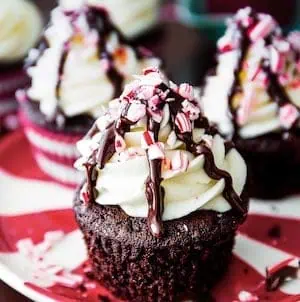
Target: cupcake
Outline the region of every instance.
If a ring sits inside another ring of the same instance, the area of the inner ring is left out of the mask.
[[[235,233],[238,227],[246,219],[248,204],[245,188],[246,174],[246,164],[231,142],[225,141],[202,114],[193,93],[193,87],[187,84],[178,85],[168,81],[155,68],[148,68],[130,84],[125,89],[120,97],[112,102],[107,113],[99,118],[83,140],[78,142],[78,148],[81,156],[76,163],[76,168],[86,170],[86,179],[76,194],[74,208],[77,221],[83,233],[96,278],[118,297],[130,301],[176,301],[182,298],[197,297],[208,290],[220,279],[227,268],[231,255]]]
[[[0,8],[1,12],[0,17],[0,64],[1,68],[0,75],[0,132],[13,129],[17,126],[16,115],[17,107],[17,103],[15,99],[15,93],[18,88],[21,88],[28,84],[28,79],[22,68],[22,62],[27,54],[28,50],[36,44],[42,27],[42,21],[39,13],[36,7],[31,2],[22,0],[11,0],[9,1],[1,1]]]
[[[209,119],[217,125],[223,135],[232,139],[248,164],[249,180],[249,194],[254,197],[267,198],[279,198],[297,192],[300,185],[300,137],[299,120],[300,98],[300,57],[298,52],[287,38],[283,36],[279,27],[275,20],[269,15],[257,13],[252,8],[246,8],[238,11],[236,15],[230,20],[225,34],[218,42],[218,63],[214,72],[207,77],[202,93],[202,104],[204,112]]]
[[[31,79],[31,84],[25,93],[19,93],[19,99],[22,106],[21,118],[27,136],[33,147],[35,157],[42,170],[51,177],[59,182],[69,186],[76,186],[81,180],[81,174],[74,169],[73,165],[78,155],[75,144],[86,132],[94,122],[96,117],[100,116],[111,100],[120,94],[125,84],[132,79],[132,74],[139,73],[148,65],[160,65],[159,60],[153,57],[147,50],[131,46],[114,26],[105,10],[97,7],[82,6],[75,10],[67,10],[62,7],[58,7],[52,12],[51,21],[45,31],[43,39],[38,48],[31,51],[28,60],[28,73]]]

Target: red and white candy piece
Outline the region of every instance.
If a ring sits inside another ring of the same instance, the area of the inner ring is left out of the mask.
[[[199,118],[200,110],[200,108],[191,102],[187,100],[185,100],[182,104],[183,109],[182,110],[183,112],[187,114],[190,120],[195,120]]]
[[[134,76],[139,80],[139,84],[142,86],[159,86],[163,81],[162,75],[157,68],[152,67],[144,70],[144,76]]]
[[[184,83],[179,86],[179,88],[178,93],[184,98],[188,99],[189,100],[193,100],[194,98],[194,91],[192,86],[186,83]]]
[[[248,88],[245,93],[243,98],[241,101],[240,106],[237,112],[237,121],[239,125],[245,125],[248,120],[249,116],[250,116],[251,110],[254,104],[255,98],[255,91],[254,87],[248,87]]]
[[[152,131],[146,131],[142,134],[141,139],[141,147],[144,149],[148,149],[149,147],[150,146],[155,143],[154,139],[154,135]]]
[[[148,100],[154,96],[155,88],[151,86],[143,86],[140,91],[138,97],[141,99]]]
[[[80,200],[84,203],[82,204],[87,205],[90,201],[90,196],[89,192],[87,188],[87,187],[86,183],[82,188],[80,192]]]
[[[146,75],[150,74],[151,73],[160,73],[158,68],[151,66],[153,67],[148,67],[143,70],[143,74]]]
[[[154,111],[157,110],[157,107],[160,103],[161,102],[160,99],[158,95],[155,95],[149,99],[148,104],[149,108]]]
[[[192,130],[192,125],[190,120],[185,113],[181,112],[178,112],[175,119],[175,124],[180,132],[182,133],[191,132]]]
[[[148,152],[148,156],[150,160],[160,159],[164,159],[165,158],[164,145],[164,144],[160,142],[157,142],[149,146]]]
[[[269,15],[264,15],[262,19],[255,25],[253,29],[251,29],[249,33],[249,37],[251,40],[251,41],[255,42],[260,39],[263,39],[271,33],[274,29],[276,24],[275,23],[274,19]]]
[[[234,50],[236,48],[236,44],[235,46],[231,36],[227,34],[220,38],[217,43],[218,50],[222,53],[228,52]]]
[[[147,110],[149,114],[154,121],[158,123],[162,123],[161,122],[163,118],[163,114],[162,110],[155,110],[157,111],[151,110],[149,107]]]
[[[290,104],[287,104],[280,108],[279,113],[279,117],[280,123],[284,128],[289,129],[290,129],[295,122],[299,116],[299,114],[298,110],[294,105]]]
[[[117,153],[119,153],[123,152],[126,148],[126,143],[124,139],[121,135],[117,134],[116,133],[115,142],[115,149]]]
[[[276,47],[277,50],[282,53],[286,53],[290,51],[291,47],[291,44],[287,41],[283,39],[278,39],[274,41],[274,43]]]
[[[136,122],[141,119],[146,115],[146,108],[145,104],[143,104],[139,102],[133,102],[135,103],[131,103],[127,112],[126,117],[129,120],[133,122]]]
[[[273,73],[280,73],[283,69],[285,64],[285,60],[286,60],[285,54],[279,52],[275,47],[271,46],[270,49],[270,66]]]
[[[174,156],[173,157],[171,161],[171,166],[172,170],[178,170],[184,172],[188,169],[189,164],[189,160],[187,155],[185,152],[181,151],[176,151]]]

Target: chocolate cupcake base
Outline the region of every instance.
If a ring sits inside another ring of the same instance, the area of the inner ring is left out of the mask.
[[[95,203],[84,205],[79,199],[79,190],[75,199],[74,208],[77,221],[84,235],[89,255],[93,266],[95,277],[119,298],[131,301],[182,301],[186,298],[195,297],[199,298],[211,288],[222,276],[228,267],[234,242],[235,231],[243,219],[236,216],[232,210],[223,214],[212,211],[198,211],[180,219],[164,222],[164,235],[159,239],[152,236],[148,228],[146,219],[127,216],[119,207],[109,206],[101,206]],[[247,208],[247,199],[242,199],[246,201],[243,206]]]
[[[235,142],[237,148],[244,158],[248,167],[248,182],[249,196],[264,199],[279,199],[290,195],[300,193],[300,131],[297,132],[284,134],[280,133],[273,133],[257,138],[245,140],[238,138]]]

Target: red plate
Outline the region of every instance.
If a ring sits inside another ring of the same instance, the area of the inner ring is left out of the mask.
[[[91,302],[106,301],[117,301],[102,287],[91,279],[91,274],[87,273],[89,269],[85,248],[79,231],[74,220],[71,207],[73,193],[71,189],[65,188],[52,182],[37,167],[31,155],[29,146],[22,132],[18,131],[4,138],[0,144],[0,188],[1,192],[0,213],[0,277],[9,285],[35,301],[87,301]],[[269,293],[265,291],[264,286],[265,270],[267,266],[272,266],[286,259],[300,257],[300,242],[299,238],[300,222],[300,197],[294,197],[274,203],[255,200],[251,201],[250,217],[240,231],[237,237],[233,260],[229,270],[223,280],[214,290],[211,294],[216,301],[300,301],[300,280],[291,280],[275,292]]]

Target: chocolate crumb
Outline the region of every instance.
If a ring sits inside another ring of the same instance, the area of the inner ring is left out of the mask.
[[[111,300],[106,296],[98,295],[98,298],[99,302],[111,302]]]
[[[269,229],[268,234],[269,237],[279,239],[281,236],[281,229],[280,225],[274,225],[273,227]]]

